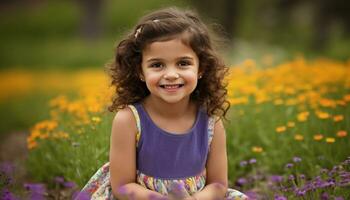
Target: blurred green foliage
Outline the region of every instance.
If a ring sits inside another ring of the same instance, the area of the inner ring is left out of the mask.
[[[84,38],[81,33],[81,23],[83,12],[81,6],[77,1],[62,1],[50,0],[33,5],[19,5],[3,8],[0,14],[0,41],[2,45],[0,47],[0,68],[16,67],[25,68],[30,67],[34,69],[65,68],[95,67],[104,65],[107,61],[113,57],[114,47],[120,35],[126,32],[137,20],[141,16],[150,10],[171,5],[177,6],[181,6],[181,1],[161,0],[140,1],[136,0],[126,1],[116,1],[106,0],[102,6],[102,12],[101,21],[103,28],[101,35],[98,39],[89,41]]]
[[[315,27],[318,17],[317,13],[319,8],[315,3],[299,2],[293,3],[288,1],[291,5],[280,5],[284,3],[269,0],[259,1],[248,1],[238,0],[234,1],[233,11],[227,9],[228,0],[219,0],[215,3],[209,1],[183,0],[152,0],[144,1],[136,0],[124,1],[102,0],[101,15],[97,15],[101,28],[96,31],[100,34],[93,40],[85,38],[83,28],[85,13],[82,1],[69,1],[47,0],[41,1],[20,2],[0,5],[0,69],[16,67],[20,68],[43,69],[60,68],[73,69],[91,67],[100,67],[113,58],[114,47],[124,33],[132,28],[139,18],[149,11],[168,6],[175,6],[196,9],[206,21],[211,21],[219,23],[228,16],[232,22],[233,33],[226,33],[231,40],[225,50],[224,54],[230,64],[241,62],[247,58],[258,60],[267,54],[273,54],[276,61],[285,60],[298,54],[303,54],[307,57],[313,57],[324,56],[344,60],[348,59],[350,42],[350,38],[345,36],[344,24],[339,21],[332,21],[332,25],[324,28],[328,30],[327,42],[326,39],[322,48],[311,47],[317,43],[317,36],[325,33],[318,33]]]

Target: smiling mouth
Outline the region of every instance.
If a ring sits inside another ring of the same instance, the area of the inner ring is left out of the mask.
[[[183,84],[163,84],[165,85],[161,85],[159,86],[165,89],[174,89],[179,88],[185,85]]]

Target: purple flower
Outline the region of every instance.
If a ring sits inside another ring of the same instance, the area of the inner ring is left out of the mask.
[[[73,188],[77,185],[73,182],[67,181],[69,182],[64,182],[63,185],[64,187],[69,188]]]
[[[293,181],[295,179],[294,175],[289,175],[288,180]]]
[[[32,192],[38,193],[40,194],[44,194],[46,191],[45,186],[42,184],[37,184],[25,183],[24,186],[26,189]]]
[[[250,165],[251,164],[254,164],[258,161],[254,158],[253,158],[249,160]]]
[[[244,160],[240,162],[240,166],[243,167],[247,165],[248,163],[248,162]]]
[[[278,183],[283,181],[283,177],[278,175],[272,175],[271,177],[270,175],[270,180],[273,182]]]
[[[288,168],[292,168],[294,165],[291,163],[287,163],[285,167]]]
[[[344,200],[344,198],[342,197],[335,197],[334,200]]]
[[[259,199],[258,198],[258,194],[255,192],[251,191],[247,191],[246,193],[245,191],[245,195],[249,196],[248,197],[248,199],[253,200]]]
[[[1,190],[0,193],[0,199],[7,200],[17,200],[17,198],[6,188],[5,188]]]
[[[293,157],[293,162],[297,163],[302,161],[303,160],[299,157]]]
[[[238,184],[242,186],[246,184],[248,182],[246,178],[239,178],[237,181]]]
[[[33,200],[43,200],[45,199],[44,196],[46,192],[46,189],[44,185],[42,184],[33,184],[25,183],[24,186],[28,191],[30,191],[31,194],[30,199]]]
[[[299,177],[301,179],[305,179],[306,178],[304,174],[300,174]]]
[[[286,200],[288,199],[284,196],[275,195],[274,200]]]
[[[329,194],[326,192],[325,192],[321,194],[321,200],[329,200],[330,198]]]
[[[306,190],[298,189],[300,190],[296,190],[295,193],[296,196],[304,196],[306,194]]]

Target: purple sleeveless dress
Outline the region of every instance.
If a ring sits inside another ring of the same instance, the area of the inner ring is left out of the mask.
[[[152,120],[141,104],[136,104],[135,106],[140,117],[141,129],[141,135],[137,149],[137,169],[142,173],[156,178],[167,179],[180,179],[200,174],[205,168],[208,152],[208,116],[201,110],[197,111],[197,116],[194,125],[189,132],[181,134],[176,134],[170,133],[159,128]]]
[[[186,133],[180,134],[173,134],[159,128],[152,120],[142,105],[138,103],[134,105],[128,105],[135,117],[138,131],[136,139],[136,147],[137,154],[136,158],[137,172],[137,183],[148,189],[167,195],[172,192],[181,193],[185,196],[190,195],[202,190],[205,186],[206,180],[206,171],[205,166],[211,141],[213,137],[213,132],[215,121],[214,117],[208,117],[204,110],[198,110],[195,122],[191,130]],[[93,199],[114,199],[110,183],[109,163],[105,163],[93,176],[84,187],[80,193],[84,195],[88,194]],[[244,194],[236,190],[229,188],[224,199],[237,200],[248,199]]]

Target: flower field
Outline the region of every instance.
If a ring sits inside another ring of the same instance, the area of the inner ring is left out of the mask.
[[[340,62],[326,59],[308,60],[299,57],[276,66],[262,67],[251,60],[247,60],[240,65],[232,67],[227,78],[229,99],[231,107],[225,124],[227,135],[230,186],[244,191],[253,199],[350,199],[350,62]],[[44,106],[48,111],[50,117],[33,125],[27,138],[27,146],[29,153],[27,168],[36,183],[45,183],[46,189],[33,184],[25,187],[32,194],[48,194],[44,191],[53,190],[58,187],[71,188],[69,194],[83,186],[96,170],[108,160],[109,138],[113,113],[109,113],[106,109],[111,97],[113,89],[108,86],[109,82],[108,77],[102,70],[88,70],[68,73],[33,73],[26,71],[10,71],[0,73],[0,101],[9,101],[22,95],[28,95],[34,90],[38,92],[59,91],[59,95],[52,99]],[[1,183],[4,189],[2,194],[10,195],[10,183],[5,184]]]

